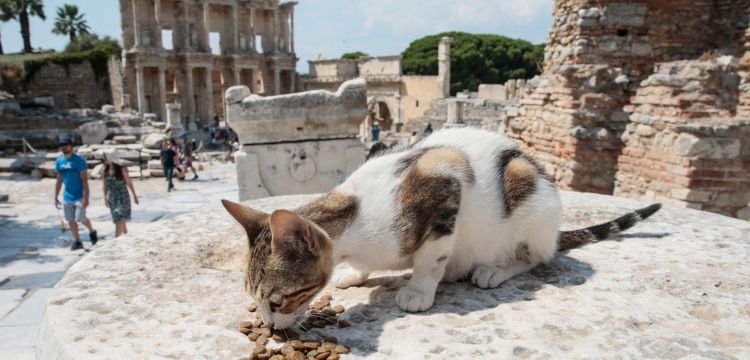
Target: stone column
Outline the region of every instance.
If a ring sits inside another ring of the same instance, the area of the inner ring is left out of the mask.
[[[279,10],[277,9],[273,10],[272,14],[273,22],[272,33],[273,33],[272,37],[273,41],[272,51],[274,52],[279,51],[279,39],[280,41],[279,34],[279,22],[280,24],[279,17]]]
[[[161,31],[161,22],[160,18],[161,14],[161,0],[154,0],[154,27],[153,27],[155,35],[155,46],[163,48],[163,41]]]
[[[201,32],[200,36],[203,40],[206,51],[211,52],[209,31],[210,33],[210,8],[208,2],[204,2],[202,5],[202,15]]]
[[[207,120],[212,118],[214,110],[213,109],[213,92],[212,85],[213,87],[212,80],[212,67],[209,66],[205,68],[206,96],[206,119],[200,119],[203,120]]]
[[[136,80],[137,102],[138,110],[142,115],[145,111],[146,106],[145,93],[144,68],[142,65],[136,62],[135,66],[136,76]]]
[[[159,103],[160,115],[163,122],[166,115],[166,87],[165,72],[166,70],[164,66],[159,66],[158,71],[158,76],[159,98]],[[158,2],[159,0],[155,0]]]
[[[231,33],[232,39],[232,52],[237,52],[239,49],[239,31],[238,8],[237,4],[231,5],[232,17]]]
[[[193,69],[191,66],[187,66],[185,77],[185,82],[184,87],[185,91],[185,95],[187,102],[184,109],[184,115],[191,117],[191,120],[195,115],[195,110],[196,108],[194,92]]]
[[[256,94],[257,92],[257,87],[256,70],[258,69],[252,68],[250,70],[249,68],[250,74],[250,84],[249,88],[250,88],[252,94]]]
[[[296,89],[295,90],[296,82],[296,71],[292,70],[290,70],[290,93],[294,93]]]
[[[255,19],[256,13],[255,8],[250,8],[250,40],[249,42],[250,46],[250,50],[257,52],[256,35],[255,23],[256,25]]]
[[[294,8],[291,6],[289,10],[290,18],[289,45],[289,49],[290,54],[295,52],[294,45]]]
[[[281,70],[279,68],[275,67],[274,68],[274,89],[273,94],[277,95],[281,94],[281,87],[280,74]]]
[[[189,30],[188,15],[188,5],[187,0],[182,0],[182,6],[183,10],[182,17],[182,28],[183,33],[182,35],[183,49],[190,49],[190,41],[191,35]]]
[[[162,117],[165,118],[167,123],[165,130],[170,138],[175,138],[179,136],[179,134],[183,128],[182,123],[183,119],[181,113],[181,104],[175,103],[170,104],[166,104],[166,115]]]
[[[448,103],[447,114],[447,121],[444,126],[445,128],[458,127],[462,127],[466,125],[463,122],[463,103],[460,101],[451,101]]]
[[[142,38],[140,22],[138,16],[137,2],[140,0],[131,0],[132,4],[133,20],[134,42],[134,46],[137,47],[141,46],[142,43],[141,36]]]
[[[444,99],[450,96],[450,46],[452,42],[452,38],[448,37],[443,37],[440,41],[438,51],[438,58],[439,68],[438,81],[442,90]]]
[[[234,67],[233,69],[234,79],[234,85],[242,85],[241,82],[241,71],[242,69],[238,67]]]

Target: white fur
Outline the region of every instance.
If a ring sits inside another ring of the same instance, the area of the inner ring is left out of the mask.
[[[393,230],[397,207],[394,196],[399,180],[394,174],[397,162],[405,153],[388,154],[368,161],[335,190],[356,195],[359,202],[359,212],[353,223],[334,244],[334,262],[348,262],[351,268],[335,273],[333,283],[340,287],[358,285],[365,281],[370,272],[377,270],[395,270],[413,267],[413,275],[407,286],[399,291],[396,301],[405,311],[424,311],[432,305],[437,284],[441,280],[454,281],[473,273],[472,282],[482,288],[495,287],[506,280],[552,258],[556,250],[561,218],[561,204],[556,189],[547,179],[540,179],[533,194],[508,217],[503,217],[503,207],[496,171],[496,154],[502,150],[517,147],[511,140],[501,135],[471,128],[437,131],[415,147],[450,146],[462,151],[467,155],[476,177],[475,184],[469,184],[463,179],[461,202],[453,234],[437,240],[429,240],[411,256],[401,257],[399,234]],[[530,265],[515,262],[515,250],[524,242],[528,244],[531,261]],[[441,171],[454,171],[445,167]]]

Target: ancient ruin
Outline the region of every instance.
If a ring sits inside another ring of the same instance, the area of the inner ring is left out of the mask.
[[[367,117],[361,125],[361,131],[366,132],[375,121],[379,122],[380,128],[386,131],[402,131],[407,120],[422,116],[434,100],[449,97],[450,73],[450,46],[452,39],[447,36],[440,41],[438,50],[439,72],[437,76],[403,75],[400,55],[394,56],[368,57],[356,60],[346,59],[330,59],[309,61],[309,74],[302,79],[305,90],[321,89],[334,90],[345,81],[360,77],[367,81]]]
[[[750,223],[690,209],[665,208],[621,242],[604,242],[563,253],[547,264],[512,279],[495,289],[479,289],[466,282],[441,284],[435,306],[426,313],[405,313],[394,305],[395,292],[407,282],[405,272],[379,272],[363,286],[340,290],[331,285],[322,290],[347,309],[341,315],[352,327],[317,329],[299,334],[306,340],[332,336],[352,350],[346,358],[411,359],[417,354],[446,359],[533,357],[548,358],[625,357],[671,359],[690,357],[743,358],[748,349],[748,269],[745,257],[736,255],[749,251]],[[252,344],[237,328],[241,321],[256,319],[246,309],[251,301],[243,286],[243,259],[247,250],[245,230],[221,209],[204,209],[153,225],[142,232],[114,241],[84,257],[71,268],[48,298],[37,345],[37,359],[109,358],[114,354],[122,358],[211,358],[234,359],[250,356]],[[577,228],[607,220],[644,205],[643,201],[593,194],[562,192],[566,229]],[[308,194],[252,200],[247,205],[269,213],[276,209],[294,209],[315,197]],[[279,349],[283,345],[269,337],[267,347]],[[186,226],[191,228],[190,236],[182,235]],[[675,260],[665,262],[665,253]]]
[[[155,113],[164,117],[167,103],[180,103],[182,116],[192,120],[197,117],[204,121],[224,112],[223,94],[232,85],[246,85],[253,94],[275,95],[294,92],[297,87],[296,80],[294,44],[294,2],[280,2],[276,0],[229,1],[223,0],[120,0],[123,48],[122,89],[120,97],[114,99],[116,107],[133,107],[142,113]],[[218,48],[212,47],[218,41]]]
[[[339,184],[364,162],[366,153],[357,136],[358,127],[366,115],[366,85],[364,79],[355,79],[344,82],[335,93],[323,90],[316,90],[286,95],[263,97],[252,94],[246,86],[231,87],[226,93],[227,121],[238,134],[242,147],[235,155],[240,200],[254,199],[274,195],[282,195],[325,192]]]
[[[561,188],[646,198],[750,219],[750,141],[748,103],[750,88],[747,84],[750,58],[747,54],[749,42],[748,18],[750,1],[711,0],[697,1],[611,1],[559,0],[555,2],[554,23],[547,44],[543,76],[535,81],[537,86],[519,99],[519,116],[510,120],[506,134],[518,140],[542,162]]]

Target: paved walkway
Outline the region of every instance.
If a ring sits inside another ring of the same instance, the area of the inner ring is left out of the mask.
[[[87,251],[80,250],[75,252],[68,250],[72,240],[70,232],[61,233],[58,213],[53,204],[55,179],[36,180],[27,175],[11,173],[0,173],[0,193],[10,194],[9,202],[0,203],[0,359],[34,359],[36,335],[43,312],[45,301],[53,286],[61,279],[68,268],[85,255]],[[233,164],[208,165],[206,170],[199,173],[200,177],[197,181],[176,182],[177,191],[167,193],[164,178],[138,180],[134,182],[141,204],[133,206],[132,221],[128,223],[129,234],[134,234],[147,225],[158,220],[171,218],[201,207],[218,207],[222,198],[237,200],[236,178]],[[100,180],[90,181],[92,193],[88,214],[102,239],[95,247],[114,240],[114,227],[108,209],[104,206]],[[81,239],[88,240],[87,231],[83,231]],[[91,246],[87,240],[83,243],[89,250]]]

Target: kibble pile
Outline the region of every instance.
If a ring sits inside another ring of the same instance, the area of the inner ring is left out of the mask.
[[[239,326],[239,331],[246,335],[250,341],[254,342],[255,346],[249,357],[241,360],[304,360],[308,359],[325,360],[338,360],[341,354],[347,354],[350,350],[347,346],[338,344],[336,337],[327,337],[321,340],[301,339],[297,332],[287,329],[271,329],[263,324],[261,315],[257,312],[257,308],[255,304],[248,306],[248,312],[255,313],[256,319],[252,321],[242,321]],[[310,305],[308,318],[298,325],[300,330],[307,331],[313,328],[323,328],[336,325],[340,328],[351,326],[347,321],[337,319],[337,316],[346,310],[342,305],[331,305],[332,295],[323,295],[320,300]],[[276,348],[266,348],[269,338],[283,345]]]

